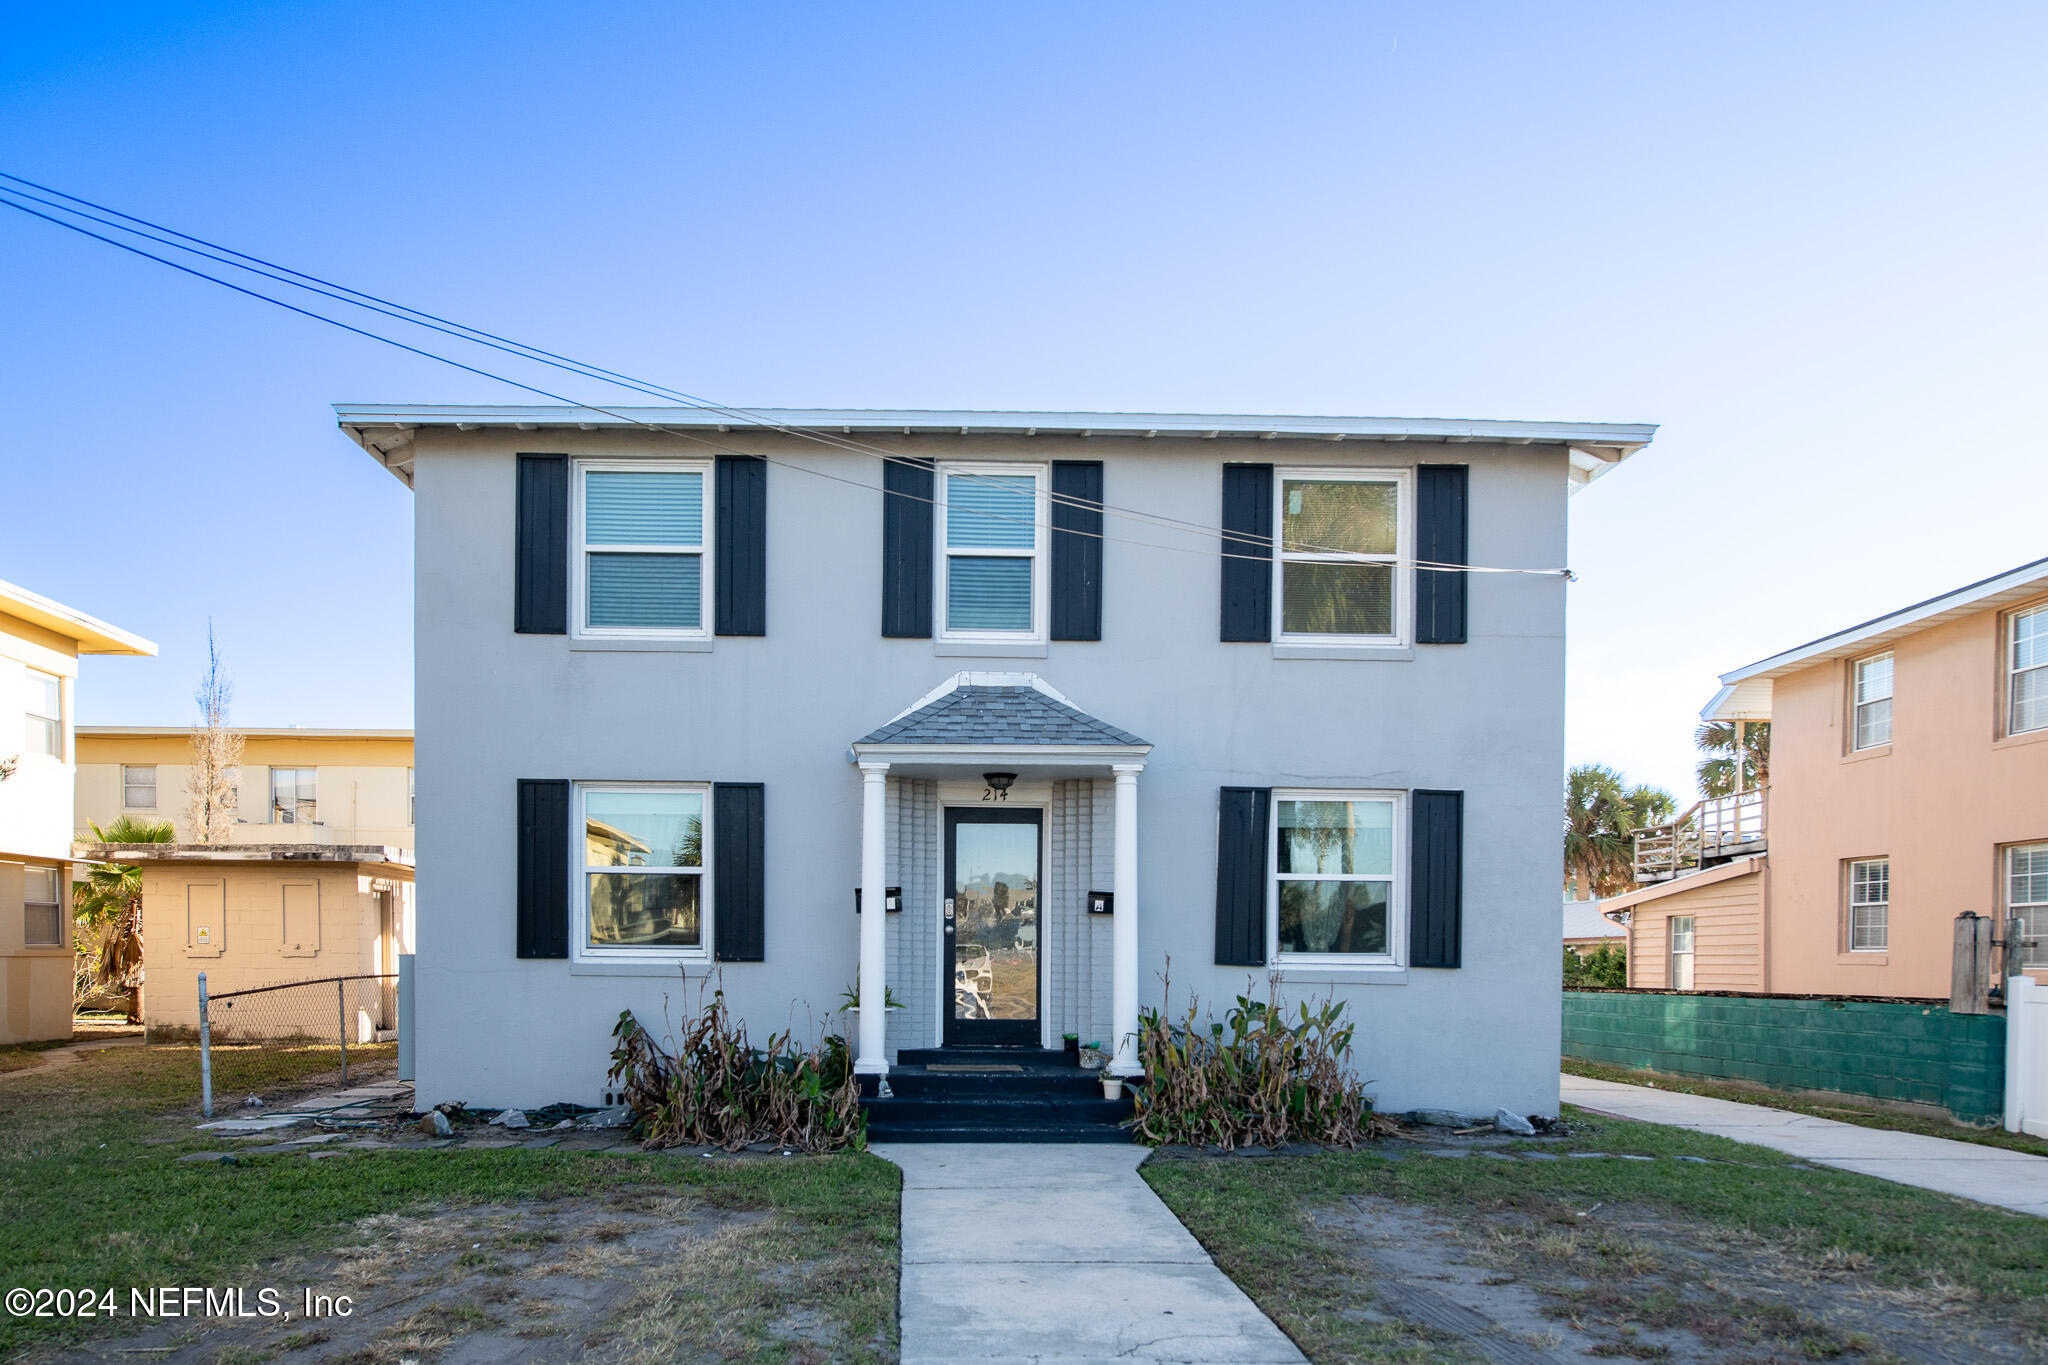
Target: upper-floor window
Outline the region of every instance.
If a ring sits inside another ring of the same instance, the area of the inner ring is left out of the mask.
[[[1856,661],[1853,667],[1852,724],[1851,750],[1861,750],[1888,745],[1892,737],[1892,707],[1894,672],[1893,655],[1889,652]]]
[[[1399,829],[1403,802],[1399,793],[1275,791],[1271,946],[1279,961],[1398,963],[1401,949]]]
[[[1889,858],[1855,860],[1849,863],[1848,945],[1851,951],[1884,951],[1888,946],[1889,890]]]
[[[1282,471],[1275,480],[1279,537],[1276,572],[1277,641],[1397,644],[1404,638],[1406,592],[1399,564],[1409,552],[1406,474],[1335,470]]]
[[[2007,851],[2006,886],[2006,914],[2019,919],[2026,942],[2021,960],[2026,967],[2048,965],[2048,842],[2011,847]]]
[[[708,958],[708,841],[706,837],[707,788],[697,784],[586,784],[577,788],[582,835],[576,852],[579,881],[576,899],[578,957],[601,959],[626,954],[680,961]]]
[[[940,466],[939,616],[942,639],[1038,641],[1046,636],[1046,557],[1044,550],[1045,467],[1010,464],[946,464]]]
[[[2014,734],[2048,728],[2048,605],[2012,615],[2009,651],[2009,704],[2008,733]]]
[[[317,822],[317,768],[282,768],[274,767],[270,769],[271,785],[271,818],[273,823],[291,824],[296,823],[308,824]]]
[[[63,942],[63,917],[61,911],[62,877],[58,868],[30,866],[25,868],[24,913],[24,946],[60,947]]]
[[[27,698],[25,713],[25,752],[62,758],[62,692],[60,679],[56,676],[29,668],[26,672]]]
[[[708,637],[704,614],[711,551],[710,529],[704,514],[708,464],[676,461],[592,462],[577,464],[574,567],[579,634],[603,637]]]
[[[123,807],[129,809],[155,809],[157,804],[157,771],[155,765],[122,765]]]

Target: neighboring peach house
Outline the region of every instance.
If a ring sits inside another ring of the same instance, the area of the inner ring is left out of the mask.
[[[157,645],[13,584],[0,582],[0,845],[0,1045],[69,1038],[72,1027],[74,979],[70,904],[73,867],[74,709],[79,656],[87,654],[155,655]]]
[[[2022,962],[2048,968],[2048,560],[2039,560],[1732,671],[1701,715],[1710,721],[1771,722],[1770,787],[1702,805],[1637,840],[1637,871],[1644,888],[1603,902],[1603,912],[1628,927],[1632,986],[1793,994],[1948,998],[1956,917],[1970,911],[1994,919],[2000,939],[2009,916],[2022,921]]]
[[[413,945],[413,860],[410,852],[389,846],[291,843],[214,846],[187,844],[97,845],[90,849],[95,857],[142,867],[147,977],[143,994],[143,1021],[151,1033],[197,1029],[198,974],[205,971],[211,996],[295,981],[375,976],[377,982],[354,982],[345,991],[301,989],[246,1002],[240,1015],[216,1008],[212,1020],[217,1037],[300,1032],[333,1037],[340,1004],[353,1042],[397,1027],[397,957]]]
[[[413,812],[413,733],[409,730],[287,728],[237,729],[244,739],[238,816],[230,838],[232,844],[308,843],[415,847]],[[181,839],[189,838],[186,783],[191,761],[191,727],[97,726],[79,728],[75,820],[82,839],[93,822],[104,827],[122,815],[170,820]]]

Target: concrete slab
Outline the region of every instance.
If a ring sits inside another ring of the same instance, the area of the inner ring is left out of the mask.
[[[1219,1269],[1137,1173],[1144,1149],[1119,1146],[885,1144],[871,1150],[904,1170],[901,1360],[907,1365],[967,1362],[984,1365],[1111,1362],[1303,1365],[1301,1352]]]
[[[1770,1148],[1812,1162],[2038,1216],[2048,1216],[2048,1158],[1964,1141],[1862,1126],[1741,1103],[1565,1074],[1561,1078],[1561,1099],[1566,1103],[1630,1119],[1684,1128]]]

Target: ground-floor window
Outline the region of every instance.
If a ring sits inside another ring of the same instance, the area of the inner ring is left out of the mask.
[[[707,811],[708,787],[701,784],[653,784],[591,783],[577,787],[580,831],[575,855],[579,869],[576,903],[579,957],[599,959],[620,956],[686,961],[708,957],[708,900],[705,883],[710,874]]]
[[[58,868],[30,866],[25,868],[24,915],[24,946],[58,947],[64,942],[61,908],[62,877]]]
[[[1885,951],[1888,945],[1889,889],[1889,858],[1855,860],[1849,863],[1848,938],[1850,951]]]
[[[1404,795],[1395,792],[1277,791],[1273,794],[1273,860],[1270,941],[1279,961],[1388,964],[1401,961],[1403,888],[1399,850],[1404,817]]]
[[[2048,965],[2048,843],[2039,843],[2008,848],[2006,874],[2007,914],[2020,920],[2027,941],[2021,961],[2026,966]]]
[[[1695,919],[1691,916],[1672,916],[1669,920],[1670,987],[1677,990],[1692,990],[1695,982]]]

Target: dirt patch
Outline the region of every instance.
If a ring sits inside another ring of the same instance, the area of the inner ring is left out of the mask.
[[[1905,1290],[1881,1286],[1861,1274],[1857,1256],[1798,1258],[1749,1235],[1689,1226],[1645,1210],[1604,1205],[1582,1210],[1543,1196],[1531,1196],[1521,1208],[1454,1212],[1361,1195],[1315,1213],[1316,1225],[1342,1241],[1358,1266],[1362,1321],[1420,1324],[1474,1355],[1506,1365],[1599,1358],[1722,1363],[1830,1360],[1940,1362],[2042,1360],[2047,1347],[1985,1313],[1972,1296],[1952,1285],[1932,1283]]]
[[[774,1232],[775,1214],[717,1209],[667,1187],[610,1194],[439,1211],[423,1216],[380,1215],[359,1221],[327,1254],[266,1268],[247,1277],[252,1303],[256,1286],[276,1286],[291,1316],[247,1322],[213,1319],[166,1324],[134,1337],[85,1345],[55,1359],[106,1361],[152,1360],[184,1365],[312,1365],[397,1365],[406,1360],[438,1365],[495,1365],[528,1361],[683,1362],[726,1360],[725,1345],[703,1331],[721,1296],[704,1291],[711,1283],[751,1277],[765,1289],[806,1274],[809,1267],[758,1253]],[[779,1331],[797,1360],[830,1360],[846,1354],[830,1319],[808,1314]],[[304,1316],[301,1311],[308,1288],[316,1295],[348,1296],[348,1311]]]

